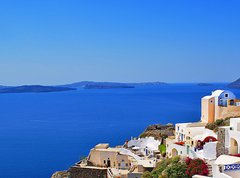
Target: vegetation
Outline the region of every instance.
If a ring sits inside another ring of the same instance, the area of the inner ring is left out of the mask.
[[[165,154],[166,154],[166,145],[162,144],[160,145],[159,146],[159,150],[162,155]]]
[[[193,177],[192,176],[197,174],[198,175],[202,175],[207,176],[208,174],[209,173],[207,164],[201,159],[197,158],[198,159],[193,159],[193,160],[189,158],[187,158],[186,160],[187,168],[186,173],[189,177]]]
[[[223,126],[229,126],[230,124],[230,118],[225,118],[227,119],[218,119],[214,122],[213,123],[209,123],[206,125],[206,129],[207,128],[214,131],[215,132],[219,131],[218,130],[218,127]]]
[[[142,178],[184,178],[188,177],[186,173],[187,168],[187,164],[183,161],[181,160],[179,156],[169,159],[165,159],[158,163],[156,167],[151,173],[149,172],[143,174]]]
[[[187,158],[184,160],[180,159],[179,155],[175,157],[165,159],[158,163],[155,169],[151,172],[145,172],[142,176],[142,178],[190,178],[194,175],[196,174],[201,175],[208,175],[208,167],[206,163],[203,160],[199,159],[193,159]]]
[[[152,178],[151,173],[148,171],[147,171],[143,173],[142,178]]]
[[[186,174],[187,165],[184,163],[178,164],[180,163],[176,163],[174,164],[170,165],[172,166],[168,166],[165,170],[166,176],[170,178],[185,178],[187,177]]]

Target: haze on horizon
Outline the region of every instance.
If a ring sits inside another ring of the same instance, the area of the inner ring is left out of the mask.
[[[83,1],[47,0],[35,1],[25,0],[21,1],[15,0],[1,1],[0,10],[0,85],[45,84],[65,84],[84,80],[101,81],[132,82],[160,81],[167,82],[230,82],[240,77],[239,67],[240,63],[240,32],[240,2],[236,0],[228,1],[221,0],[215,1],[204,0],[194,1],[190,0],[178,1],[145,1],[141,0],[101,1],[95,0]]]

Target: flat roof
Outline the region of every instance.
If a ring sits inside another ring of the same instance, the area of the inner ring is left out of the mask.
[[[215,96],[205,96],[201,99],[210,99],[214,97]]]
[[[205,127],[206,125],[206,123],[200,122],[191,122],[187,123],[177,123],[176,125],[188,127]]]
[[[109,147],[109,144],[107,143],[99,143],[101,144],[97,144],[94,148],[98,149],[102,148],[100,149],[105,149]]]
[[[218,157],[214,163],[214,164],[221,165],[231,164],[240,163],[240,157],[226,155],[222,155]]]

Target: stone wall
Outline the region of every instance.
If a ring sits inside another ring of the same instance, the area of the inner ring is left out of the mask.
[[[217,152],[217,157],[219,157],[219,156],[224,154],[228,154],[229,151],[228,148],[225,147],[225,135],[226,129],[222,128],[219,128],[217,135],[218,133],[218,141],[216,149],[218,150],[216,150]]]
[[[218,110],[218,116],[216,116],[216,119],[223,119],[232,117],[236,117],[240,116],[240,106],[229,106],[227,107],[219,107]]]

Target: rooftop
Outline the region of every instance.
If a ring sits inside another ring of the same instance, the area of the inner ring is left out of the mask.
[[[225,90],[217,90],[213,91],[211,96],[215,96],[213,97],[217,96],[217,97],[221,95],[224,91]]]
[[[231,164],[240,163],[240,157],[231,156],[227,155],[223,155],[219,156],[216,160],[214,164],[221,165]]]

